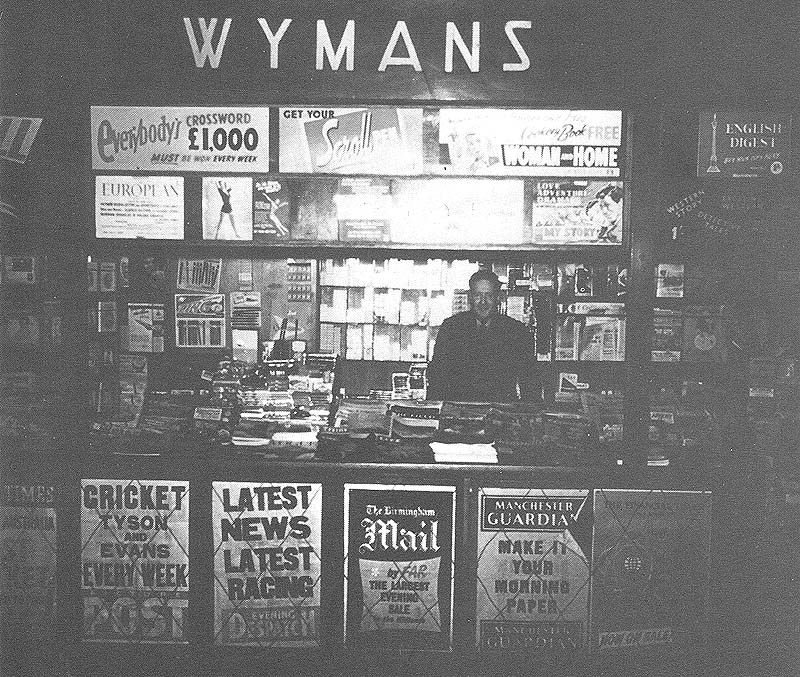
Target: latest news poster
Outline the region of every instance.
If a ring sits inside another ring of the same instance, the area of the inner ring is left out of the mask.
[[[96,176],[95,199],[95,213],[96,237],[103,238],[184,239],[184,178],[179,176]]]
[[[709,583],[711,492],[704,491],[611,490],[597,489],[595,493],[595,507],[591,617],[591,638],[593,650],[601,653],[671,645],[690,646],[700,641],[704,631]]]
[[[54,491],[52,486],[36,484],[32,485],[10,483],[7,478],[0,486],[0,627],[5,629],[11,626],[24,627],[27,633],[44,635],[52,629],[55,605],[56,551],[56,514],[54,504]]]
[[[279,109],[280,139],[279,168],[281,172],[311,173],[401,175],[422,173],[422,109],[408,109],[384,107],[337,108],[317,107],[295,107]]]
[[[452,644],[455,488],[451,486],[368,485],[346,484],[344,500],[345,521],[344,542],[345,568],[345,641],[348,645],[376,649],[439,650],[450,651]]]
[[[114,480],[86,479],[81,481],[81,585],[83,605],[83,637],[84,641],[147,643],[182,643],[187,642],[185,628],[189,603],[189,482],[169,480]]]
[[[216,644],[276,647],[314,647],[320,644],[322,485],[305,483],[266,484],[241,482],[213,482],[213,499],[215,594],[215,617],[214,636]]]
[[[190,107],[147,107],[91,106],[92,134],[92,166],[94,170],[119,171],[156,171],[249,173],[269,171],[269,107],[252,108],[232,106]]]
[[[439,161],[426,168],[434,172],[461,175],[486,176],[620,177],[622,164],[622,112],[612,110],[534,110],[440,109],[438,127]]]
[[[699,122],[697,175],[706,179],[724,178],[748,178],[779,177],[787,170],[791,152],[791,116],[787,114],[740,111],[706,111],[700,113]]]
[[[531,233],[530,241],[537,244],[570,245],[620,245],[623,241],[623,184],[618,181],[575,180],[537,180],[533,186]]]
[[[587,646],[592,511],[589,489],[554,489],[542,490],[507,488],[502,489],[481,488],[479,492],[479,526],[478,531],[476,640],[480,651],[572,651]]]

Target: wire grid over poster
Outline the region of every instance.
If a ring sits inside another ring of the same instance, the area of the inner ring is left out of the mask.
[[[104,480],[86,479],[81,481],[81,581],[83,604],[83,640],[88,641],[143,643],[183,643],[188,642],[185,631],[189,601],[189,528],[189,483],[176,480]]]
[[[706,491],[596,489],[594,503],[593,556],[591,630],[593,649],[605,653],[634,648],[697,644],[702,637],[706,619],[710,569],[711,492]]]
[[[13,484],[6,479],[0,486],[0,625],[4,630],[12,626],[26,629],[26,633],[33,636],[46,635],[52,628],[56,598],[56,513],[53,500],[54,490],[52,486],[33,484]]]
[[[575,650],[586,646],[590,581],[591,524],[592,514],[589,489],[558,489],[480,488],[479,495],[477,578],[476,641],[480,651],[527,651]]]
[[[398,485],[346,485],[344,503],[345,606],[344,631],[346,644],[366,647],[417,650],[452,650],[455,522],[455,487]]]
[[[322,485],[305,483],[266,484],[242,482],[214,482],[212,505],[214,538],[215,612],[214,639],[216,644],[270,647],[319,647],[321,633]]]

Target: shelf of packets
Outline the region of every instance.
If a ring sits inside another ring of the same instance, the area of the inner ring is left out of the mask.
[[[653,320],[651,338],[651,360],[655,362],[699,362],[722,363],[728,360],[728,325],[725,306],[687,306],[680,309],[655,307],[653,313]]]
[[[418,260],[391,259],[370,260],[353,259],[329,259],[320,261],[320,350],[340,354],[349,360],[412,361],[427,360],[431,357],[438,328],[447,317],[468,308],[466,286],[469,278],[477,269],[477,263],[464,260],[446,261],[440,259]]]
[[[716,399],[718,395],[704,381],[684,380],[678,383],[657,384],[651,393],[650,406],[650,421],[648,431],[648,466],[684,465],[690,466],[707,464],[722,447],[722,427]]]
[[[754,451],[774,458],[792,467],[800,467],[800,361],[795,350],[785,348],[776,350],[773,354],[751,359],[749,363],[748,414]]]
[[[347,461],[496,463],[553,466],[589,464],[597,459],[597,426],[586,413],[524,403],[478,403],[418,401],[385,401],[368,398],[346,398],[338,406],[333,427],[320,433],[319,455]]]
[[[42,374],[27,370],[22,371],[0,372],[0,447],[11,450],[13,444],[17,449],[34,447],[43,451],[53,451],[53,441],[62,440],[67,423],[63,414],[66,410],[65,399],[71,391],[70,382],[66,374],[61,375],[52,373]]]
[[[219,362],[214,368],[202,370],[187,381],[157,386],[148,383],[148,357],[121,355],[118,387],[114,395],[119,406],[96,416],[92,424],[92,436],[96,450],[111,450],[122,453],[156,453],[227,446],[238,449],[264,449],[291,454],[307,452],[316,445],[316,431],[326,423],[332,398],[332,389],[336,360],[335,355],[309,354],[301,364],[293,360],[272,360],[256,365],[230,360]]]
[[[623,303],[609,302],[577,301],[569,304],[557,304],[557,314],[555,338],[555,360],[560,361],[625,361],[625,332],[626,328],[625,307]]]

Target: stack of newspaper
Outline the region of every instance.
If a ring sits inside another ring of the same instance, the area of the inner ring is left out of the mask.
[[[431,442],[430,445],[437,463],[498,463],[496,448],[491,443],[487,444],[483,443],[475,444],[455,443],[451,444],[435,442]]]

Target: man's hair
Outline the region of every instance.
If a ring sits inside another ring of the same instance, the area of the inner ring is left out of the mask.
[[[472,289],[477,282],[481,280],[485,280],[492,283],[497,291],[500,291],[501,284],[497,275],[489,269],[481,268],[471,276],[469,280],[469,288]]]

